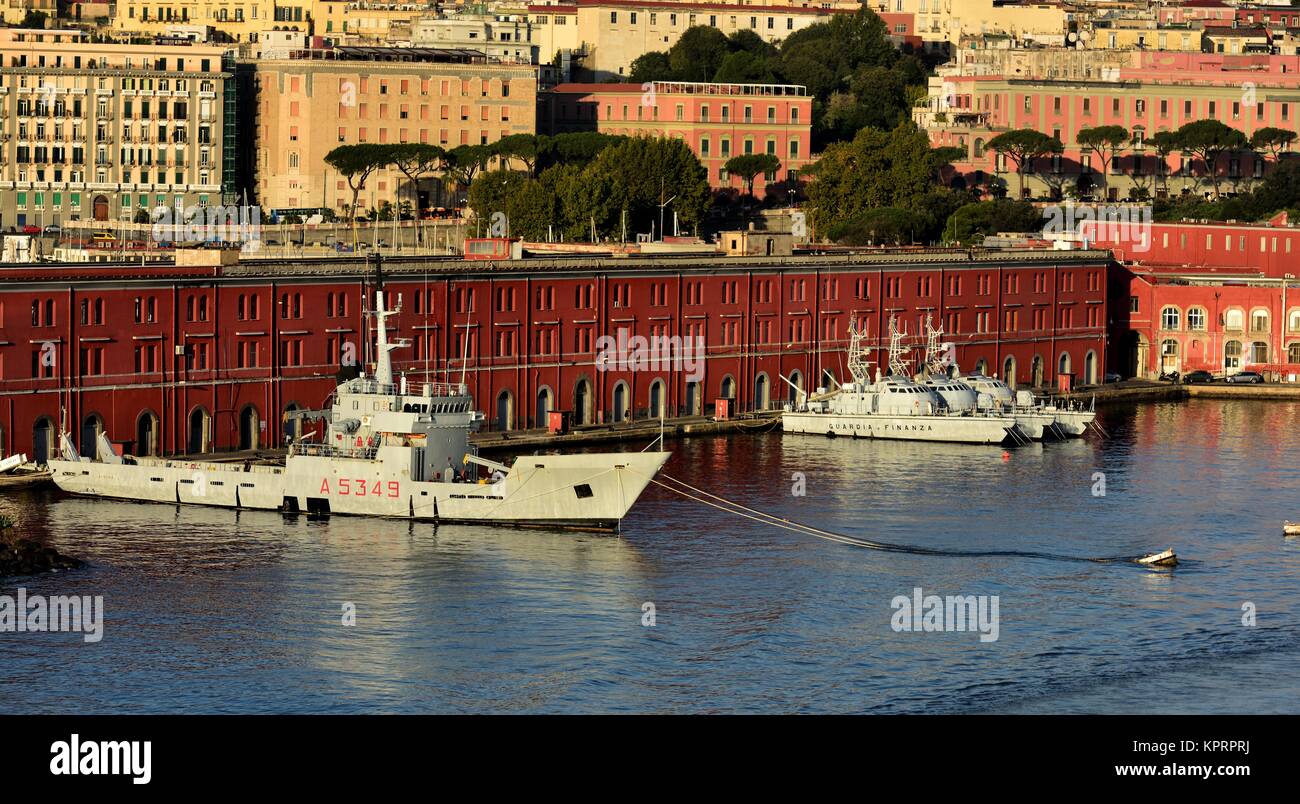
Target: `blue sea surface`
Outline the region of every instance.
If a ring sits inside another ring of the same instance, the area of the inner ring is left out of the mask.
[[[535,713],[575,712],[1086,713],[1300,713],[1300,540],[1282,537],[1282,520],[1300,518],[1300,408],[1291,402],[1197,401],[1106,409],[1100,420],[1111,436],[1011,449],[877,442],[775,434],[678,440],[665,473],[755,508],[865,539],[964,551],[1038,551],[1084,557],[1129,556],[1173,547],[1185,561],[1174,570],[1008,556],[940,556],[874,551],[826,541],[741,518],[651,487],[616,536],[423,524],[339,517],[323,522],[263,513],[88,500],[45,492],[0,496],[0,511],[20,520],[19,529],[90,563],[86,570],[0,580],[0,595],[102,595],[106,614],[102,641],[89,645],[76,633],[0,633],[0,713]],[[983,643],[976,632],[900,632],[891,627],[892,601],[920,587],[925,594],[998,596],[998,639]],[[343,625],[348,606],[355,606],[355,625]]]

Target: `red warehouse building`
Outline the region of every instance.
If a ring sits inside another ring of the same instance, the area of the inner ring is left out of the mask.
[[[964,367],[1002,375],[1017,383],[1052,384],[1061,372],[1096,381],[1106,353],[1106,252],[1031,250],[971,253],[955,250],[756,258],[537,259],[496,262],[412,259],[375,264],[347,258],[307,262],[263,260],[216,268],[79,265],[6,267],[0,275],[0,451],[44,457],[53,447],[62,421],[87,455],[101,430],[130,454],[172,454],[279,445],[291,431],[286,412],[323,409],[341,368],[371,360],[373,336],[366,310],[377,287],[403,303],[394,334],[409,341],[394,366],[414,381],[463,376],[494,429],[542,427],[551,410],[568,410],[577,425],[665,415],[710,414],[720,398],[734,411],[776,407],[792,395],[784,379],[810,389],[825,370],[843,380],[848,321],[856,315],[878,340],[891,315],[898,316],[919,348],[927,313],[944,326]],[[639,365],[612,359],[601,338],[618,337],[702,338],[704,358]]]
[[[1112,368],[1128,376],[1153,377],[1162,373],[1207,370],[1220,375],[1246,370],[1266,371],[1288,380],[1300,374],[1300,292],[1296,292],[1296,259],[1300,254],[1300,230],[1288,224],[1283,214],[1267,225],[1206,222],[1150,223],[1149,237],[1133,238],[1129,232],[1104,225],[1088,228],[1096,247],[1110,248],[1121,265],[1112,273]]]

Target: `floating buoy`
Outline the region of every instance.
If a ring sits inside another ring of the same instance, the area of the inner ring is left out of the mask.
[[[1283,527],[1284,535],[1300,535],[1300,523],[1296,523],[1285,521]]]
[[[1157,553],[1148,555],[1136,559],[1137,563],[1150,566],[1172,567],[1178,564],[1177,557],[1172,548]]]
[[[1004,450],[1002,453],[1002,460],[1005,462],[1009,461],[1010,457],[1010,453]]]

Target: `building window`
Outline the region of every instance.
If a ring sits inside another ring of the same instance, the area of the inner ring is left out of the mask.
[[[1181,321],[1181,313],[1178,307],[1168,306],[1162,309],[1161,316],[1161,328],[1164,330],[1179,330]]]

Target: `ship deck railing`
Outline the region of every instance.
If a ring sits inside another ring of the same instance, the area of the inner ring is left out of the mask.
[[[298,456],[321,457],[373,460],[377,457],[378,446],[350,447],[341,448],[323,444],[301,443],[290,444],[288,451],[288,456]]]
[[[399,395],[441,398],[451,398],[469,395],[467,386],[457,383],[431,382],[421,383],[417,382],[409,383],[404,393],[400,384],[381,384],[371,379],[355,378],[342,384],[337,392],[395,396]]]

